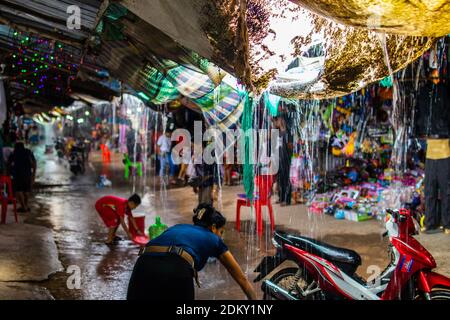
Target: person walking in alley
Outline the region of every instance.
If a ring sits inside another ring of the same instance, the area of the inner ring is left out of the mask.
[[[174,180],[175,171],[175,167],[172,160],[171,152],[172,146],[171,135],[171,131],[167,130],[164,134],[159,137],[157,143],[157,153],[159,156],[160,166],[159,175],[162,181],[165,177],[166,167],[168,164],[170,168],[169,172],[171,184]]]
[[[36,160],[32,151],[26,148],[25,147],[23,142],[16,142],[13,153],[10,156],[8,161],[11,174],[13,178],[13,187],[16,194],[16,197],[21,207],[18,210],[18,212],[30,212],[29,204],[29,200],[36,174]]]
[[[205,203],[213,206],[214,198],[214,186],[219,186],[219,184],[223,179],[220,171],[217,164],[211,163],[206,163],[205,159],[202,158],[202,145],[200,144],[195,144],[194,150],[193,163],[193,174],[189,179],[188,183],[193,189],[194,193],[198,194],[198,204]],[[206,143],[203,147],[204,149],[207,145]]]
[[[195,300],[194,279],[198,282],[197,272],[203,269],[210,257],[216,257],[239,285],[247,297],[252,300],[256,299],[256,293],[235,259],[225,244],[222,239],[225,227],[226,220],[221,213],[208,204],[201,204],[194,210],[193,225],[185,224],[178,224],[168,229],[158,237],[151,240],[142,251],[134,267],[128,287],[127,300],[171,300],[175,301],[182,300]]]
[[[187,171],[189,164],[189,163],[182,162],[181,164],[180,162],[180,169],[178,175],[178,179],[184,186],[186,182]],[[181,151],[181,157],[183,157],[183,151]]]
[[[132,215],[131,211],[137,208],[141,202],[141,198],[136,193],[128,199],[126,199],[114,196],[105,196],[97,200],[95,207],[106,226],[109,229],[107,241],[104,243],[108,245],[115,244],[122,239],[115,235],[120,224],[130,239],[133,239],[129,229],[125,221],[125,216],[128,216],[130,221],[138,235],[142,235],[141,232],[137,226],[136,222]]]
[[[213,203],[213,188],[216,180],[215,177],[216,166],[213,164],[200,163],[202,164],[195,164],[194,167],[195,171],[196,181],[192,186],[195,193],[198,194],[198,203],[206,203],[212,205]]]
[[[288,130],[287,121],[287,116],[284,114],[274,119],[274,128],[279,129],[280,135],[278,142],[279,154],[279,168],[277,176],[277,184],[279,192],[279,202],[281,206],[291,205],[292,186],[290,180],[290,173],[292,153],[292,136]]]

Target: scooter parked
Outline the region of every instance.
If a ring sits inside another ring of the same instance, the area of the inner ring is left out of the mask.
[[[74,175],[83,174],[84,174],[85,170],[85,165],[82,152],[81,152],[77,150],[72,150],[69,156],[69,160],[70,170]]]
[[[277,249],[276,255],[272,257],[265,257],[255,271],[260,273],[255,282],[263,279],[262,288],[265,294],[265,299],[290,300],[316,300],[339,299],[370,300],[406,300],[413,299],[436,300],[450,300],[450,279],[431,270],[437,267],[434,258],[413,236],[419,233],[420,227],[418,223],[407,209],[387,210],[386,221],[386,231],[382,236],[389,236],[390,242],[389,250],[391,254],[391,261],[387,267],[373,283],[368,283],[356,274],[356,270],[361,263],[361,258],[355,251],[343,248],[338,248],[310,238],[275,231],[273,242]],[[296,267],[290,267],[282,268],[282,264],[288,260],[292,261]],[[272,275],[279,266],[280,270]]]
[[[60,160],[64,158],[65,143],[63,138],[57,138],[55,141],[55,149],[57,153],[57,155]]]

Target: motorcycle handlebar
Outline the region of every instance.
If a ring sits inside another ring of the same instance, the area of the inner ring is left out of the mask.
[[[386,212],[394,216],[398,215],[397,214],[397,212],[391,209],[386,209]]]
[[[397,222],[397,220],[401,220],[402,219],[398,219],[402,217],[398,211],[397,210],[387,209],[386,208],[386,212],[393,216],[393,217]]]

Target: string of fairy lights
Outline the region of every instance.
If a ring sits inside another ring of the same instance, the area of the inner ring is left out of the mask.
[[[75,63],[73,54],[68,52],[64,45],[57,41],[39,38],[26,33],[15,31],[10,35],[11,45],[14,50],[11,54],[11,66],[12,80],[20,84],[24,90],[26,95],[42,95],[45,90],[50,93],[60,95],[66,93],[70,94],[70,90],[69,81],[75,79],[79,66]]]
[[[74,49],[58,41],[42,38],[28,33],[16,31],[11,29],[8,38],[10,46],[12,50],[9,56],[11,65],[10,79],[18,84],[25,96],[42,96],[48,93],[55,96],[71,95],[70,81],[75,79],[79,69],[79,57],[75,54]],[[35,122],[42,125],[51,124],[63,119],[70,121],[74,120],[63,108],[55,106],[51,111],[34,114],[32,118]]]

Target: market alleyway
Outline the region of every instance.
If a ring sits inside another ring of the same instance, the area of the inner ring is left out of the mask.
[[[42,146],[34,150],[38,160],[38,176],[31,214],[21,214],[21,224],[10,223],[0,227],[0,257],[4,262],[0,268],[0,299],[125,299],[128,282],[139,249],[128,240],[113,248],[103,245],[107,233],[94,208],[95,201],[102,195],[110,194],[127,197],[134,189],[143,196],[143,203],[137,211],[146,214],[146,226],[152,224],[156,215],[160,215],[165,224],[190,223],[193,209],[196,204],[196,197],[189,187],[167,189],[148,171],[145,189],[141,178],[124,181],[120,155],[114,155],[112,165],[103,165],[98,153],[92,153],[86,174],[73,178],[64,160],[59,160],[54,154],[46,155]],[[360,222],[342,221],[326,216],[309,216],[304,207],[299,205],[282,208],[275,204],[277,227],[300,232],[305,235],[316,237],[335,245],[354,249],[363,257],[363,264],[357,273],[366,278],[371,275],[367,272],[369,265],[375,265],[382,269],[388,264],[387,239],[382,239],[383,225],[377,221]],[[263,256],[273,251],[269,233],[259,240],[255,236],[253,224],[249,220],[249,210],[243,211],[243,226],[240,235],[234,228],[234,222],[236,194],[243,191],[241,186],[223,188],[220,206],[228,220],[225,241],[251,280],[255,277],[253,270]],[[201,289],[197,289],[197,299],[244,299],[243,293],[217,261],[212,261],[200,274]],[[450,237],[439,234],[431,236],[421,235],[420,240],[436,258],[439,272],[450,275]],[[81,289],[69,289],[67,285],[73,266],[79,267],[81,274]],[[112,182],[112,188],[99,189],[95,185],[99,176],[105,171]],[[34,256],[25,256],[26,252],[33,252]],[[258,293],[260,284],[256,284]]]

